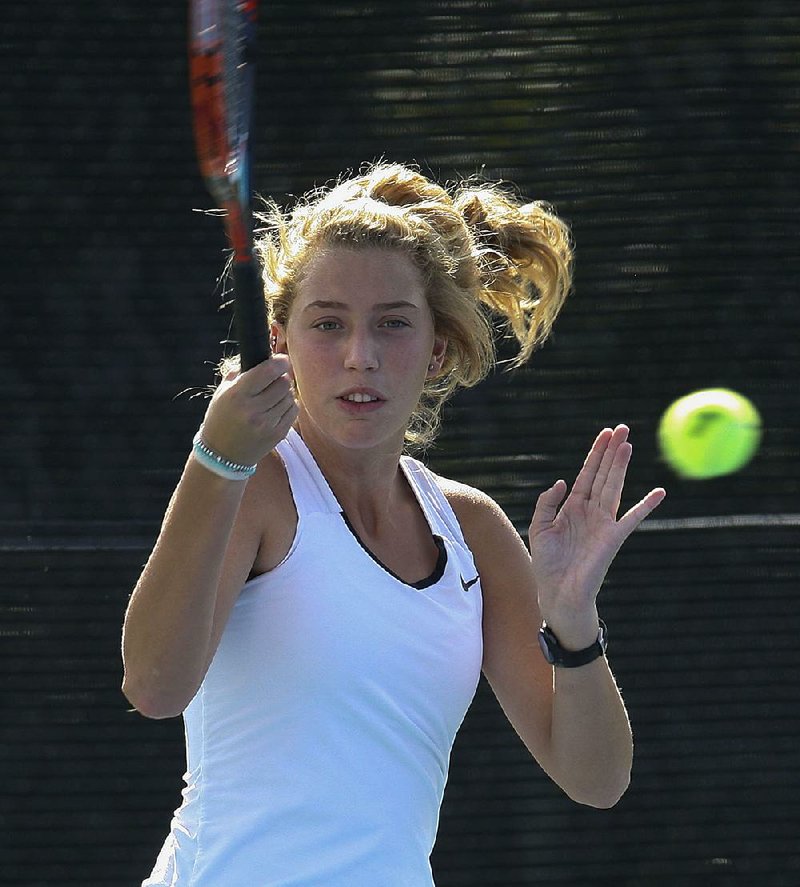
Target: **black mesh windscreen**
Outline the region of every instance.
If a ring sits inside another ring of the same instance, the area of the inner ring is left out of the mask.
[[[552,338],[523,371],[495,375],[448,405],[442,436],[426,457],[433,468],[491,493],[524,532],[538,493],[560,476],[571,481],[597,429],[623,420],[630,425],[635,452],[626,497],[629,505],[654,485],[667,486],[667,501],[622,551],[600,596],[610,631],[609,655],[630,711],[638,750],[631,789],[610,812],[580,808],[561,795],[531,761],[483,684],[456,743],[434,862],[438,886],[800,884],[799,684],[800,493],[799,340],[800,10],[791,0],[680,2],[469,0],[358,4],[287,0],[261,4],[255,187],[282,202],[376,157],[414,162],[444,181],[474,174],[512,182],[524,196],[550,201],[573,228],[577,279]],[[2,229],[4,421],[0,548],[0,883],[10,885],[134,885],[148,873],[179,799],[183,754],[181,721],[153,722],[127,711],[120,684],[119,632],[125,605],[200,421],[230,319],[217,281],[226,257],[223,231],[202,183],[194,159],[187,81],[185,3],[53,1],[6,6],[2,24]],[[763,442],[754,460],[737,474],[709,481],[682,481],[660,460],[654,440],[658,418],[672,400],[695,389],[719,386],[736,389],[754,401],[763,419]]]

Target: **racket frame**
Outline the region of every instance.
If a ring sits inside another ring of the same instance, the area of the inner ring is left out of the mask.
[[[255,91],[255,44],[257,17],[257,0],[189,0],[189,30],[190,88],[197,159],[206,186],[222,213],[231,250],[231,277],[233,289],[234,329],[239,346],[242,370],[247,370],[269,357],[266,314],[258,263],[253,251],[253,223],[251,177],[252,156],[251,136]]]

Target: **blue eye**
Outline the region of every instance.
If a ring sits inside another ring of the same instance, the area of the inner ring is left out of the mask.
[[[394,329],[398,329],[408,327],[411,325],[406,321],[398,318],[391,318],[393,319],[388,319],[382,324],[385,326]]]
[[[331,331],[340,328],[340,324],[336,321],[330,320],[324,320],[314,324],[314,328],[323,331]]]

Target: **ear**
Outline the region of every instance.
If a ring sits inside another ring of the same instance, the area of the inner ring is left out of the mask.
[[[269,338],[271,353],[287,353],[286,337],[283,325],[277,322],[272,322],[270,329],[270,336]]]
[[[434,343],[428,370],[428,375],[431,377],[438,375],[443,364],[446,353],[448,341],[446,337],[437,335],[434,339]]]

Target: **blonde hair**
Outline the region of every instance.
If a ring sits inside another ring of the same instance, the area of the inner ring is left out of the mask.
[[[357,174],[305,196],[292,211],[285,212],[271,201],[260,214],[255,250],[261,263],[269,320],[286,325],[297,288],[311,259],[322,248],[338,245],[354,247],[375,246],[404,251],[421,271],[437,334],[447,337],[447,349],[437,377],[428,379],[406,434],[406,443],[424,447],[434,439],[443,402],[460,387],[475,386],[496,363],[493,324],[498,322],[516,339],[520,349],[509,365],[520,366],[547,337],[571,286],[572,252],[569,229],[544,202],[523,203],[497,184],[465,182],[446,189],[409,166],[382,162],[370,165]]]

